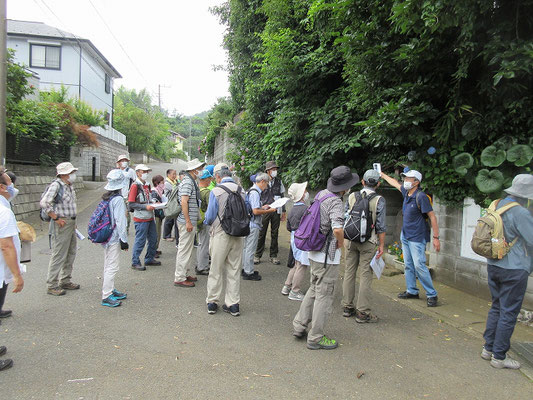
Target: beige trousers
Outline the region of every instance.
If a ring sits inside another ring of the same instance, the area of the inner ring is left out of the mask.
[[[51,256],[48,269],[47,284],[50,289],[70,282],[73,268],[73,264],[75,260],[77,251],[77,239],[75,231],[76,227],[76,220],[66,218],[64,227],[59,227],[55,222],[51,222],[55,225],[51,229]]]
[[[302,265],[299,261],[295,261],[295,265],[289,271],[285,284],[287,286],[294,292],[301,292],[301,286],[304,280],[307,267],[306,265]]]
[[[378,246],[368,241],[363,243],[358,243],[347,240],[346,251],[346,260],[343,285],[343,291],[342,306],[348,308],[356,309],[362,312],[370,313],[370,292],[373,276],[373,271],[369,264],[376,253]],[[358,268],[360,270],[359,275],[359,288],[357,302],[355,308],[354,305],[356,278]]]
[[[234,304],[240,304],[240,274],[244,242],[244,238],[230,236],[223,232],[219,232],[210,239],[211,266],[207,283],[207,303],[221,303],[224,281],[226,282],[225,299],[225,303],[228,307]]]
[[[317,343],[324,335],[324,329],[328,319],[332,312],[332,307],[334,296],[334,289],[336,281],[338,277],[339,264],[326,264],[325,267],[323,262],[316,262],[310,259],[311,276],[310,287],[306,294],[298,312],[293,321],[293,327],[296,332],[304,332],[310,327],[307,338],[307,342],[311,344]]]
[[[191,268],[194,246],[194,239],[196,232],[196,227],[194,223],[192,232],[187,232],[186,225],[178,223],[179,233],[179,238],[178,251],[176,257],[175,282],[182,282],[186,280],[187,276],[191,276]]]

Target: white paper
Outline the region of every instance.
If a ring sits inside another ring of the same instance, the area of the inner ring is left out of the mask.
[[[377,278],[380,279],[380,278],[385,267],[385,263],[382,256],[378,259],[376,258],[377,252],[376,253],[376,254],[371,261],[370,265],[374,272]]]
[[[272,208],[280,208],[284,206],[289,200],[289,198],[281,198],[276,200],[268,206],[270,206]]]
[[[164,203],[156,203],[151,205],[155,208],[153,209],[162,209],[166,207],[167,206],[167,202],[162,202]]]
[[[77,228],[76,231],[76,235],[79,240],[84,240],[85,238],[85,237]]]

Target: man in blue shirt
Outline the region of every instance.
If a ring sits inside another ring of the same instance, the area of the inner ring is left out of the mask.
[[[480,356],[486,360],[491,360],[491,366],[498,369],[506,368],[519,369],[520,365],[517,361],[512,359],[506,354],[510,347],[510,341],[525,294],[528,282],[528,277],[533,271],[532,259],[533,243],[533,216],[526,208],[529,200],[533,200],[533,176],[528,174],[519,174],[513,179],[512,186],[504,191],[509,195],[497,203],[496,210],[514,201],[519,204],[506,211],[501,215],[504,229],[504,235],[508,244],[517,239],[508,254],[501,259],[487,259],[488,283],[492,298],[492,305],[489,311],[484,335],[485,343]]]
[[[248,192],[248,199],[254,216],[250,221],[250,233],[245,239],[243,253],[243,265],[242,276],[244,280],[248,280],[257,281],[261,280],[261,275],[259,275],[258,271],[254,271],[254,256],[262,226],[263,215],[275,212],[277,212],[277,209],[272,209],[267,205],[261,205],[261,201],[260,199],[262,191],[268,187],[270,179],[269,175],[265,173],[258,173],[255,177],[255,183]]]
[[[403,184],[382,172],[381,175],[390,185],[401,191],[404,198],[403,203],[403,223],[401,235],[402,249],[405,266],[405,277],[407,290],[399,294],[398,298],[402,299],[419,298],[416,280],[417,276],[426,293],[428,307],[436,307],[438,301],[437,292],[434,287],[430,273],[427,267],[425,254],[426,244],[430,239],[430,230],[426,220],[426,215],[430,222],[433,233],[433,245],[436,251],[440,251],[439,230],[435,214],[428,197],[419,187],[422,179],[422,174],[414,169],[403,174]]]

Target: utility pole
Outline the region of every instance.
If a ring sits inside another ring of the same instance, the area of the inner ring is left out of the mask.
[[[162,111],[161,104],[161,88],[169,88],[172,86],[169,86],[158,84],[158,105],[160,112]]]
[[[7,32],[6,9],[6,0],[0,0],[0,165],[5,165],[6,159],[6,112],[7,90]]]

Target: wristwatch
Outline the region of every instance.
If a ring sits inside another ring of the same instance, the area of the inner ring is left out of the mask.
[[[440,237],[438,236],[433,236],[434,239],[436,239],[440,240]]]
[[[56,218],[51,218],[55,221],[59,220],[59,216],[56,216]]]

